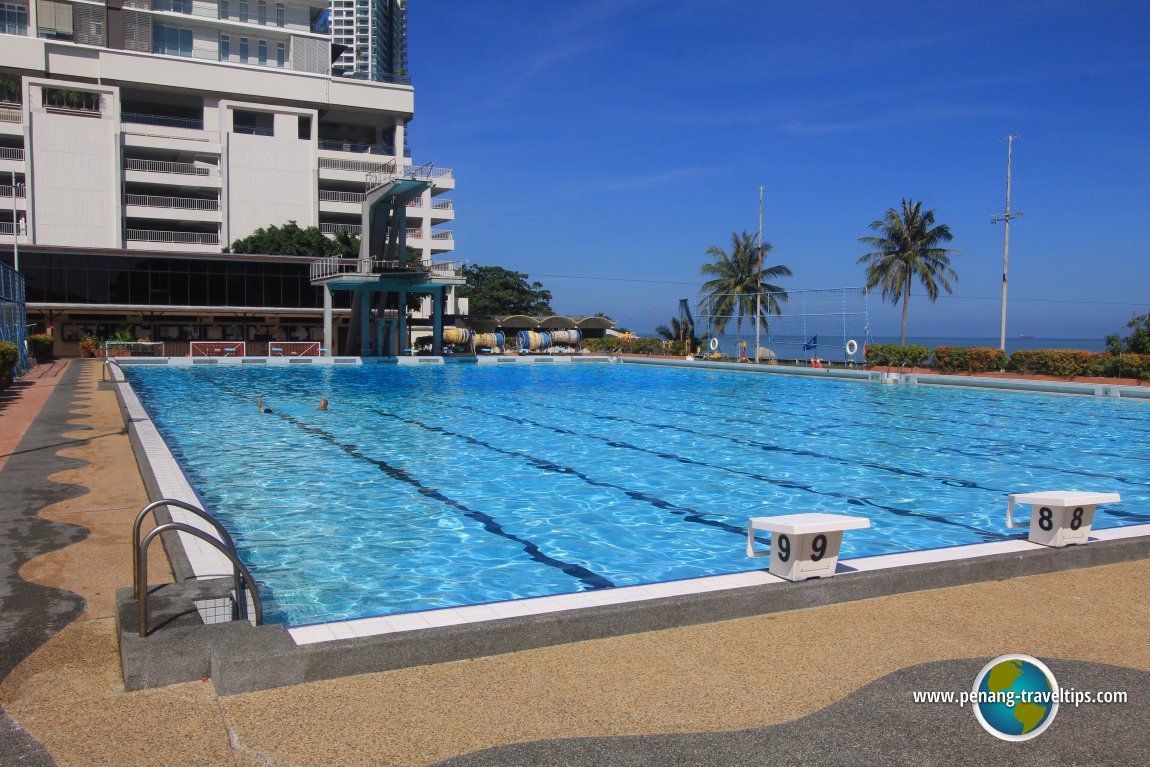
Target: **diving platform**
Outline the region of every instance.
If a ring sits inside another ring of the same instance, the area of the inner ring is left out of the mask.
[[[340,353],[364,356],[398,356],[407,350],[407,311],[409,297],[418,294],[431,296],[433,311],[433,354],[442,354],[442,340],[444,293],[447,288],[465,284],[460,261],[426,262],[408,253],[406,215],[408,204],[422,195],[433,184],[434,170],[430,164],[409,170],[391,161],[368,175],[361,215],[361,238],[358,258],[336,257],[318,259],[310,265],[310,283],[324,288],[324,347],[329,355],[334,353],[331,317],[334,291],[344,290],[353,292],[350,332]]]

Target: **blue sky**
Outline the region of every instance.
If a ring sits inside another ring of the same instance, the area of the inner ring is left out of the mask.
[[[646,333],[675,314],[679,297],[696,299],[707,246],[728,246],[732,230],[758,230],[758,186],[764,185],[764,239],[775,247],[771,261],[792,267],[789,289],[855,286],[864,282],[860,242],[870,223],[906,196],[920,201],[954,232],[956,292],[931,306],[919,288],[912,292],[908,334],[998,337],[1004,228],[989,219],[1004,208],[1007,134],[1022,134],[1014,146],[1012,208],[1026,213],[1011,225],[1008,335],[1098,337],[1121,329],[1132,314],[1150,311],[1150,254],[1142,234],[1150,209],[1150,6],[1139,2],[792,3],[739,0],[573,0],[569,2],[412,0],[409,15],[409,60],[416,96],[416,116],[408,131],[415,159],[456,170],[456,257],[528,273],[552,291],[556,311],[575,314],[607,313],[624,325]],[[876,335],[898,333],[899,310],[870,297],[871,324]]]

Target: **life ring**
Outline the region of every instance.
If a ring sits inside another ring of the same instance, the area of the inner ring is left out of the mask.
[[[710,342],[710,349],[715,352],[719,346],[719,340],[715,337],[713,337]]]
[[[858,345],[856,339],[849,339],[845,346],[845,350],[848,355],[852,356],[856,354],[858,350]]]

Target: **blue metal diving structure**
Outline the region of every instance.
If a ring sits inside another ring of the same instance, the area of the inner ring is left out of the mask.
[[[432,301],[433,333],[433,355],[441,355],[445,293],[449,287],[463,285],[465,281],[456,262],[430,263],[409,256],[406,243],[406,211],[409,204],[432,185],[432,167],[428,165],[413,169],[404,169],[395,163],[388,163],[369,175],[361,215],[361,240],[358,258],[335,257],[320,259],[311,264],[311,284],[324,287],[324,312],[323,326],[325,355],[336,353],[364,356],[398,356],[406,352],[408,343],[407,302],[411,294],[430,294]],[[352,291],[351,324],[342,349],[335,350],[332,323],[333,290]]]

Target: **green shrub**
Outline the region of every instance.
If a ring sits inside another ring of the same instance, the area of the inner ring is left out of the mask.
[[[1059,350],[1022,350],[1014,352],[1010,358],[1010,368],[1021,373],[1070,377],[1099,374],[1105,362],[1106,354],[1077,350]]]
[[[603,338],[596,338],[584,339],[581,344],[582,347],[592,353],[601,354],[613,354],[623,350],[623,343],[616,337],[605,337]]]
[[[10,341],[0,341],[0,385],[4,385],[11,380],[12,374],[19,357],[17,345]]]
[[[947,372],[985,372],[1005,369],[1007,360],[1005,353],[998,349],[993,348],[940,346],[935,348],[932,357],[932,365],[937,370]]]
[[[40,363],[49,362],[54,358],[53,349],[53,340],[51,336],[46,334],[35,334],[28,337],[29,350],[33,357]]]
[[[1112,377],[1135,378],[1150,380],[1150,354],[1123,354],[1121,355],[1099,355],[1104,357],[1100,375]]]
[[[661,339],[651,338],[638,338],[629,345],[629,351],[638,354],[660,354],[664,353]]]
[[[866,365],[873,366],[912,367],[922,366],[931,356],[931,351],[928,347],[921,345],[873,344],[866,347]]]

